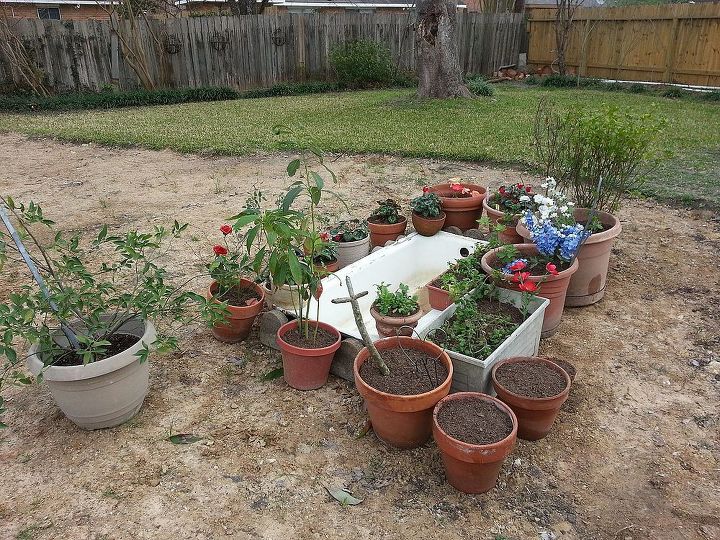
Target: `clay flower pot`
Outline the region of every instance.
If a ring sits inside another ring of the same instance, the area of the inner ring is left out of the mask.
[[[356,357],[354,363],[354,376],[357,389],[365,401],[375,434],[386,443],[399,448],[414,448],[423,444],[429,439],[431,434],[432,412],[437,402],[448,394],[452,380],[453,366],[448,355],[439,347],[433,343],[404,336],[381,339],[374,343],[379,351],[395,348],[401,345],[407,349],[413,349],[426,352],[431,355],[439,357],[448,370],[448,376],[441,385],[426,393],[415,395],[395,395],[379,391],[366,384],[360,376],[360,368],[364,362],[368,361],[369,353],[367,348],[363,348]],[[407,376],[414,376],[411,372]]]
[[[487,188],[482,186],[467,184],[462,185],[473,191],[480,192],[480,196],[456,197],[448,184],[438,184],[429,188],[430,192],[436,193],[441,198],[443,211],[446,213],[446,217],[444,227],[456,226],[463,231],[473,228],[477,228],[477,221],[481,218],[483,206],[483,201],[487,195]]]
[[[513,357],[501,361],[494,366],[491,373],[493,386],[499,399],[510,406],[517,417],[518,425],[518,437],[532,441],[541,439],[548,434],[561,407],[568,396],[571,384],[571,380],[569,376],[560,366],[549,360],[537,357]],[[497,381],[496,372],[500,367],[509,363],[526,362],[529,361],[541,363],[561,374],[567,382],[563,391],[555,396],[541,398],[521,396],[508,390]]]
[[[401,215],[398,222],[393,224],[382,223],[374,222],[369,219],[367,221],[370,234],[370,240],[372,247],[383,246],[389,241],[396,240],[397,237],[405,233],[407,226],[407,218]]]
[[[298,320],[293,320],[280,327],[277,332],[276,341],[282,353],[284,379],[288,385],[299,390],[312,390],[322,387],[327,381],[330,369],[335,353],[341,344],[341,335],[336,329],[327,323],[312,321],[307,322],[311,327],[311,333],[313,327],[317,326],[337,336],[337,340],[330,346],[314,349],[308,349],[291,345],[283,340],[283,336],[298,325]]]
[[[483,200],[483,207],[492,224],[497,224],[498,222],[507,228],[498,234],[498,237],[500,241],[506,244],[518,244],[524,242],[524,238],[518,233],[516,229],[520,216],[518,215],[513,216],[509,223],[506,223],[506,213],[492,208],[488,203],[488,199],[487,198]]]
[[[260,299],[250,305],[242,306],[236,306],[228,305],[227,308],[229,312],[225,324],[217,324],[212,329],[212,333],[215,338],[226,343],[236,343],[244,341],[250,333],[256,317],[263,309],[265,298],[265,290],[259,285],[247,279],[242,278],[239,285],[242,288],[249,288],[254,290]],[[218,286],[217,282],[213,281],[209,287],[208,292],[208,299],[213,299],[217,292]]]
[[[580,248],[576,256],[579,266],[578,271],[572,276],[568,288],[565,305],[572,307],[579,307],[594,304],[604,297],[610,256],[615,239],[620,233],[622,229],[618,218],[607,212],[598,211],[596,215],[606,230],[591,235]],[[574,213],[575,220],[582,222],[587,220],[590,209],[584,208],[575,208]],[[519,222],[516,229],[519,234],[529,242],[532,242],[529,230]]]
[[[412,336],[412,328],[415,328],[423,314],[421,309],[412,315],[401,317],[388,316],[381,314],[373,305],[370,310],[370,314],[376,320],[376,328],[379,335],[385,337],[392,337],[400,335],[405,336]]]
[[[530,276],[530,280],[538,284],[539,288],[537,295],[547,299],[551,302],[545,310],[541,336],[545,338],[551,336],[556,332],[561,320],[564,308],[566,293],[571,276],[577,271],[578,263],[577,258],[568,269],[561,271],[556,275]],[[486,274],[493,275],[493,270],[497,270],[502,267],[497,258],[497,252],[502,248],[496,248],[486,253],[481,260],[481,265]],[[537,247],[533,244],[517,244],[516,247],[520,253],[520,257],[534,257],[538,255]],[[520,291],[518,284],[511,282],[508,277],[500,280],[497,284],[504,288]]]
[[[348,242],[343,242],[339,241],[336,243],[337,249],[337,255],[338,269],[341,269],[368,255],[370,251],[370,235],[360,240]]]
[[[446,213],[441,211],[441,215],[436,218],[426,218],[413,212],[411,217],[413,225],[417,233],[423,236],[433,236],[443,228],[446,218]]]
[[[464,493],[474,494],[487,492],[495,486],[504,460],[512,451],[516,441],[518,426],[518,421],[511,408],[501,401],[497,399],[481,393],[471,392],[460,392],[449,395],[441,400],[436,406],[433,412],[433,436],[440,451],[446,473],[447,480],[455,488]],[[512,432],[505,438],[497,442],[489,444],[470,444],[451,437],[440,426],[437,419],[439,411],[447,402],[455,400],[482,400],[492,403],[505,413],[511,418],[513,427]]]
[[[429,303],[432,309],[443,311],[453,304],[453,301],[450,296],[449,292],[438,287],[433,286],[431,281],[426,287],[428,294]]]
[[[333,273],[338,271],[339,267],[337,257],[331,261],[326,263],[318,264],[314,265],[316,269],[323,270],[328,273]]]

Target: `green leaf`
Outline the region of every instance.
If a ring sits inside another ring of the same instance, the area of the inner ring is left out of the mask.
[[[364,500],[353,497],[350,492],[343,488],[330,488],[326,486],[326,489],[330,495],[342,505],[344,506],[351,505],[357,505],[363,502]]]
[[[165,439],[176,445],[185,444],[191,444],[202,440],[202,437],[197,436],[192,434],[175,434],[170,436]]]
[[[288,164],[287,168],[287,172],[290,177],[294,176],[299,168],[301,164],[301,163],[300,159],[295,159]]]
[[[312,202],[316,205],[319,204],[321,198],[322,190],[316,187],[312,187],[309,189]]]
[[[298,259],[295,253],[292,249],[288,249],[288,260],[290,271],[294,281],[297,285],[301,285],[303,283],[302,276],[302,268]]]
[[[264,381],[270,381],[278,378],[283,376],[284,372],[282,367],[273,370],[261,376],[261,380]]]
[[[4,423],[0,421],[0,429],[6,429],[8,427],[7,424]]]
[[[288,190],[282,202],[281,206],[284,211],[288,211],[295,200],[303,189],[303,186],[294,186]]]
[[[249,253],[250,250],[252,245],[255,240],[260,229],[260,225],[256,225],[248,231],[246,238],[246,248]]]
[[[10,210],[14,210],[16,207],[15,203],[12,197],[8,196],[6,198],[6,203],[8,207]]]
[[[108,227],[107,225],[103,225],[103,226],[97,237],[97,243],[100,243],[104,241],[107,236],[108,231]]]
[[[240,214],[237,219],[233,225],[233,230],[238,230],[251,223],[257,219],[257,214],[253,213],[246,214]]]
[[[316,186],[319,190],[322,190],[324,186],[324,181],[321,175],[316,172],[312,171],[310,175],[314,181]]]

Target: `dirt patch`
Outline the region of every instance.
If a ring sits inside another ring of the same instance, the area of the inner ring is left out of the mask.
[[[557,396],[566,389],[566,380],[561,373],[562,368],[556,369],[540,363],[528,361],[502,364],[495,372],[495,376],[499,384],[508,391],[521,396],[535,398],[543,398]]]
[[[717,267],[718,222],[709,216],[671,208],[649,201],[633,201],[619,212],[623,230],[613,250],[606,297],[594,306],[566,310],[558,333],[541,343],[541,354],[568,360],[578,368],[576,381],[550,435],[539,442],[520,441],[505,463],[496,489],[481,496],[464,496],[447,485],[435,443],[405,452],[387,447],[371,434],[356,438],[367,417],[361,399],[351,384],[333,377],[320,391],[297,392],[278,379],[264,382],[261,376],[280,366],[280,353],[260,345],[255,331],[247,341],[236,345],[219,344],[201,324],[187,325],[179,335],[181,352],[150,358],[150,390],[142,410],[131,422],[109,431],[79,431],[56,408],[45,385],[8,390],[8,429],[0,431],[0,538],[67,539],[257,538],[276,539],[444,538],[529,540],[543,538],[595,540],[707,540],[720,531],[720,439],[720,381],[704,360],[720,359]],[[19,201],[37,200],[65,233],[79,232],[90,239],[106,221],[112,230],[166,225],[176,218],[193,224],[182,239],[164,259],[178,279],[204,273],[222,222],[242,208],[254,185],[262,186],[271,202],[288,183],[284,170],[292,155],[212,159],[136,149],[117,150],[0,135],[0,187]],[[368,216],[379,198],[394,198],[404,207],[424,186],[459,176],[492,186],[535,179],[521,172],[486,168],[475,164],[375,156],[329,156],[328,162],[342,179],[336,190],[351,200],[356,216]],[[325,485],[343,485],[365,501],[357,507],[342,507],[327,495]],[[27,277],[5,269],[0,275],[0,299],[19,289]],[[193,445],[175,445],[166,440],[170,430],[204,437]],[[209,278],[192,286],[202,295]],[[339,206],[324,210],[343,218]]]
[[[462,400],[452,400],[443,404],[437,415],[437,421],[443,431],[455,439],[471,444],[483,445],[501,441],[512,433],[512,420],[508,414],[492,403],[479,399],[464,399]]]

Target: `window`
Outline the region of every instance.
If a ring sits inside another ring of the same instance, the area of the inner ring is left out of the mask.
[[[61,19],[60,12],[60,7],[44,7],[42,8],[37,8],[38,18],[41,19],[46,19],[59,20]]]

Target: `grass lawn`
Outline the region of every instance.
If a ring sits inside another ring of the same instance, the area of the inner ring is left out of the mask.
[[[36,135],[48,135],[71,141],[94,142],[111,145],[138,145],[155,149],[168,148],[183,152],[210,152],[224,154],[245,154],[260,150],[276,150],[282,147],[270,130],[274,125],[283,124],[292,128],[298,141],[315,145],[329,152],[381,153],[478,161],[525,167],[532,166],[531,128],[538,99],[548,94],[556,105],[574,110],[599,107],[603,103],[626,107],[638,112],[649,112],[667,118],[668,125],[660,140],[662,147],[672,152],[672,156],[650,175],[643,193],[676,202],[720,207],[720,105],[689,100],[679,100],[617,92],[529,88],[500,86],[494,99],[419,102],[412,99],[413,90],[371,91],[202,103],[114,110],[30,115],[0,115],[0,130]]]

